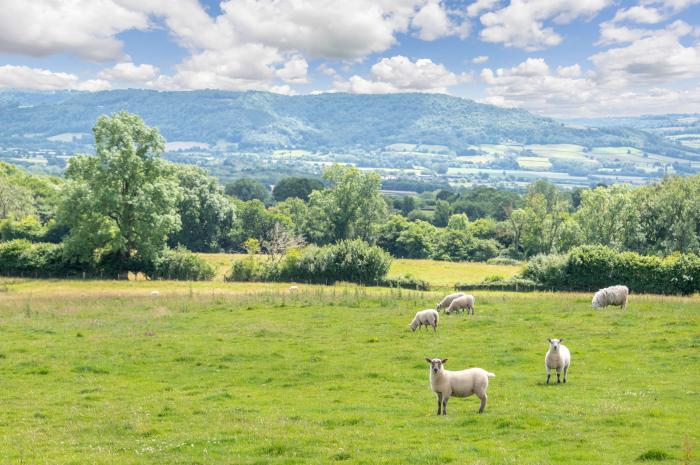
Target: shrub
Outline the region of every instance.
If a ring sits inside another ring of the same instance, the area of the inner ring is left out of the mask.
[[[179,247],[176,249],[167,249],[156,259],[151,270],[148,270],[147,275],[151,278],[199,281],[210,280],[215,276],[215,271],[214,267],[199,257],[193,254],[184,248]]]
[[[485,261],[489,264],[498,265],[520,265],[522,262],[516,259],[508,257],[502,256],[498,256]]]
[[[63,248],[62,244],[42,243],[32,243],[24,239],[18,239],[6,242],[0,242],[0,274],[34,274],[38,276],[48,276],[62,274],[77,274],[80,270],[64,258]]]
[[[430,285],[428,281],[416,278],[409,274],[402,276],[397,276],[384,278],[379,283],[379,285],[387,287],[397,288],[412,289],[424,291],[430,290]]]
[[[365,284],[380,284],[388,271],[391,261],[390,255],[379,247],[372,246],[361,240],[348,240],[322,247],[314,246],[291,250],[278,262],[271,259],[263,260],[253,255],[234,262],[226,277],[230,281],[298,281],[320,283],[331,283],[343,281]]]
[[[460,291],[479,290],[494,290],[517,291],[533,291],[542,289],[542,285],[534,281],[517,276],[504,279],[493,279],[487,278],[480,283],[459,283],[455,285],[455,289]]]
[[[523,271],[522,276],[537,282],[547,288],[581,290],[594,290],[616,284],[625,284],[634,292],[640,292],[666,294],[689,294],[700,291],[700,257],[693,254],[676,254],[663,258],[655,256],[644,256],[631,252],[618,252],[603,246],[582,246],[573,249],[568,255],[537,256],[530,260]]]

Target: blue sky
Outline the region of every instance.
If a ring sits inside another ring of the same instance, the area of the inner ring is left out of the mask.
[[[700,111],[700,0],[642,0],[617,2],[610,0],[282,0],[68,0],[5,0],[0,18],[0,89],[73,89],[93,91],[132,87],[171,90],[215,88],[234,90],[264,90],[288,94],[323,92],[381,93],[394,92],[441,92],[502,106],[519,107],[550,116],[597,116]]]

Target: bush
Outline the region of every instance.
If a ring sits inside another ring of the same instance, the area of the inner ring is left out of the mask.
[[[270,259],[264,260],[252,255],[234,262],[226,277],[227,281],[295,281],[330,284],[339,281],[344,281],[362,284],[377,284],[382,282],[388,271],[391,261],[390,255],[379,247],[372,246],[361,240],[347,240],[323,247],[309,246],[300,250],[290,250],[278,263]]]
[[[499,277],[495,276],[493,277],[488,277],[480,283],[471,284],[469,283],[460,283],[456,284],[455,289],[460,291],[487,290],[521,291],[530,291],[541,290],[543,287],[538,283],[534,281],[520,277],[513,277],[505,279],[492,279]]]
[[[387,277],[379,282],[379,285],[387,287],[397,288],[412,289],[424,291],[430,290],[430,285],[428,281],[416,278],[409,274],[403,276]]]
[[[626,285],[634,292],[669,294],[689,294],[700,291],[700,257],[693,254],[676,254],[664,258],[655,256],[644,256],[631,252],[618,252],[603,246],[582,246],[573,249],[568,255],[537,256],[530,260],[522,273],[523,277],[537,282],[546,288],[580,290],[590,291],[616,284]]]
[[[184,248],[179,247],[176,249],[167,249],[156,259],[151,270],[148,270],[147,275],[151,278],[158,279],[188,280],[197,281],[211,280],[215,275],[215,271],[214,267],[199,257],[193,254]]]
[[[81,271],[64,258],[63,248],[62,244],[42,243],[32,243],[24,238],[0,243],[0,274],[22,274],[42,276],[49,276],[61,274],[76,274]]]
[[[508,257],[503,256],[499,256],[487,260],[486,263],[496,265],[520,265],[522,262],[516,259]]]

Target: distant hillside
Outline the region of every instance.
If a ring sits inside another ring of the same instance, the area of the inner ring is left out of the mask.
[[[621,128],[592,128],[572,127],[551,119],[540,117],[523,110],[500,108],[446,95],[416,94],[370,95],[332,94],[289,96],[260,92],[195,91],[187,92],[161,92],[145,90],[116,90],[92,93],[70,91],[50,93],[0,92],[0,146],[43,148],[70,150],[91,142],[90,129],[99,115],[124,110],[140,114],[149,125],[157,126],[169,141],[193,141],[211,145],[222,144],[229,149],[251,151],[284,148],[297,148],[312,151],[345,148],[375,149],[398,143],[441,145],[457,153],[477,144],[516,143],[525,144],[576,144],[584,146],[627,146],[660,153],[677,152],[680,157],[687,148],[643,131]]]

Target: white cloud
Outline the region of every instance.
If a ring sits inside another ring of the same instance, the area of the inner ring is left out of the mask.
[[[117,64],[111,68],[102,70],[98,75],[98,78],[109,81],[120,81],[138,83],[145,83],[153,80],[157,78],[159,72],[158,68],[148,64],[144,64],[136,65],[131,62],[123,62]]]
[[[618,81],[611,79],[602,79],[600,70],[583,77],[579,64],[566,67],[558,67],[555,74],[543,59],[531,58],[513,68],[502,68],[495,71],[487,68],[482,71],[481,79],[487,86],[487,96],[483,102],[506,107],[520,107],[542,114],[565,117],[579,116],[630,115],[648,113],[695,112],[700,101],[700,86],[681,90],[662,87],[651,87],[628,85],[627,81]]]
[[[693,28],[683,21],[676,21],[662,30],[641,30],[635,38],[627,46],[609,49],[593,55],[589,59],[596,65],[599,82],[616,82],[620,85],[639,84],[661,84],[677,80],[700,78],[700,41],[695,40],[693,45],[685,46],[681,43],[680,39],[693,33]]]
[[[612,21],[614,22],[629,21],[639,23],[655,24],[664,20],[665,16],[656,8],[652,7],[640,6],[639,5],[630,8],[618,10],[615,15]]]
[[[451,72],[441,64],[437,64],[428,59],[419,59],[414,62],[401,55],[388,58],[384,58],[372,66],[369,80],[356,75],[345,81],[337,80],[334,84],[335,90],[356,93],[380,93],[415,92],[446,93],[448,88],[466,80],[467,76],[459,76]]]
[[[118,33],[131,29],[145,29],[149,27],[148,15],[141,11],[128,8],[115,1],[109,0],[74,0],[66,1],[32,0],[30,1],[3,1],[0,17],[0,52],[25,54],[35,56],[43,56],[64,52],[73,53],[87,59],[99,61],[123,58],[122,43],[115,37]]]
[[[457,35],[461,38],[467,38],[469,31],[469,25],[468,21],[459,22],[460,18],[451,19],[445,8],[436,0],[429,0],[418,12],[413,18],[411,22],[411,27],[418,30],[417,36],[421,39],[427,41],[431,41],[439,38],[453,35]]]
[[[481,39],[487,42],[500,43],[508,47],[516,47],[531,51],[538,50],[557,45],[562,42],[562,37],[551,27],[545,26],[545,21],[551,21],[557,24],[566,24],[579,17],[589,18],[594,16],[609,4],[612,0],[537,0],[533,1],[519,0],[512,0],[508,6],[482,15],[480,21],[484,27],[480,34]]]
[[[110,88],[110,84],[106,81],[98,79],[94,80],[81,81],[76,75],[68,73],[58,72],[53,72],[49,70],[24,66],[5,65],[0,67],[0,88],[5,88],[31,90],[54,90],[67,89],[97,91],[98,90],[106,90]]]
[[[500,3],[500,0],[478,0],[469,5],[466,10],[469,17],[475,17],[484,11],[490,11]]]
[[[478,56],[472,59],[472,63],[476,64],[480,64],[484,63],[489,60],[489,56],[485,56],[481,55],[483,56]]]
[[[276,70],[276,76],[280,78],[285,82],[292,83],[304,83],[308,82],[307,76],[308,64],[304,58],[300,56],[294,56],[282,66],[283,67]]]

